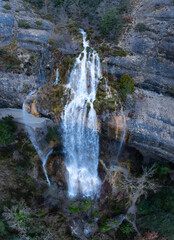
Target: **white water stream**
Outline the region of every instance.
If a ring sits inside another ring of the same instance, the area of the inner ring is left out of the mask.
[[[46,150],[45,144],[41,143],[38,139],[38,134],[32,127],[28,126],[27,121],[28,123],[28,119],[30,119],[30,115],[32,115],[28,113],[25,108],[25,104],[27,100],[34,92],[31,92],[27,97],[23,105],[23,109],[22,107],[23,113],[23,118],[25,123],[25,127],[29,136],[30,140],[32,143],[42,162],[43,169],[45,174],[48,185],[50,186],[50,181],[47,174],[46,168],[46,164],[49,157],[52,154],[53,150]]]
[[[72,70],[67,88],[71,88],[71,100],[65,107],[62,121],[63,129],[63,141],[65,156],[66,167],[69,175],[68,180],[68,193],[69,197],[76,197],[79,193],[86,197],[93,197],[98,192],[100,184],[100,180],[98,176],[98,172],[99,140],[97,129],[97,118],[93,103],[95,101],[98,81],[102,76],[99,56],[95,50],[91,50],[88,52],[89,43],[86,39],[86,33],[81,29],[81,33],[83,36],[83,43],[84,49],[77,59],[75,64]]]

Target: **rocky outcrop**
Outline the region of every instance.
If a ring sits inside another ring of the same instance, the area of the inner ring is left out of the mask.
[[[28,127],[32,128],[35,132],[36,129],[45,129],[52,124],[52,121],[46,118],[40,118],[36,117],[31,114],[28,114],[27,119],[26,118],[24,122],[23,111],[21,109],[17,109],[3,108],[5,109],[0,109],[0,118],[9,116],[9,115],[13,117],[13,121],[18,125],[23,128]]]
[[[12,0],[10,1],[0,1],[0,52],[0,60],[2,66],[0,70],[0,107],[8,107],[21,108],[24,100],[27,94],[45,83],[46,79],[46,72],[44,64],[46,65],[50,56],[49,51],[49,39],[52,34],[54,24],[41,18],[33,10],[26,2],[18,0]],[[8,4],[9,8],[6,7]]]
[[[172,98],[164,95],[155,93],[151,91],[143,90],[136,87],[134,94],[127,99],[127,105],[124,112],[126,119],[126,125],[124,126],[123,118],[121,114],[116,113],[111,115],[109,119],[103,119],[104,123],[103,125],[104,127],[104,136],[107,136],[111,139],[117,140],[122,138],[124,129],[123,126],[126,128],[126,133],[124,141],[127,146],[132,147],[139,151],[141,153],[145,160],[149,161],[150,160],[164,160],[174,162],[174,120],[173,110],[174,108],[174,102]],[[115,144],[114,150],[115,154],[115,159],[119,146]]]
[[[131,116],[131,111],[128,115],[127,122],[129,134],[128,144],[134,147],[140,151],[147,160],[153,159],[158,160],[165,160],[169,161],[174,162],[174,127],[174,114],[173,116],[174,103],[173,99],[165,96],[161,94],[160,95],[153,92],[137,89],[135,92],[136,101],[134,109]]]
[[[143,0],[135,6],[136,10],[134,12],[134,24],[129,26],[119,43],[121,47],[130,52],[130,54],[126,57],[110,57],[105,59],[104,69],[110,73],[119,77],[123,74],[128,73],[135,80],[136,86],[153,91],[173,96],[174,78],[174,30],[173,26],[174,22],[174,6],[171,0],[163,0],[159,1],[153,0],[151,1],[147,0]],[[137,30],[137,23],[143,23],[144,29]]]

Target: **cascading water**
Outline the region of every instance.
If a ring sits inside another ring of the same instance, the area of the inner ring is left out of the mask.
[[[69,197],[76,197],[79,193],[86,197],[93,197],[98,191],[100,184],[100,180],[98,176],[98,172],[99,140],[97,129],[97,118],[93,103],[95,100],[98,81],[102,76],[99,56],[95,50],[89,51],[89,43],[86,39],[86,33],[81,29],[81,33],[83,36],[83,43],[84,49],[77,59],[70,76],[69,82],[66,87],[71,89],[71,100],[65,107],[62,121],[63,129],[63,141],[65,156],[66,167],[69,175],[68,180],[68,191]]]
[[[50,185],[50,181],[47,174],[46,167],[45,168],[48,159],[51,154],[52,154],[53,150],[51,148],[51,150],[46,148],[46,144],[41,141],[39,141],[38,137],[38,133],[32,129],[32,128],[27,125],[30,114],[26,111],[25,106],[25,104],[27,100],[34,92],[31,92],[27,97],[23,105],[23,109],[22,107],[23,113],[23,118],[25,123],[25,127],[29,136],[30,140],[32,143],[36,151],[40,157],[42,162],[43,169],[45,174],[48,185]]]
[[[56,72],[56,78],[55,85],[57,85],[59,81],[59,69],[57,67]]]
[[[123,111],[123,107],[121,107],[121,113],[123,121],[123,130],[121,138],[120,143],[117,154],[116,158],[116,162],[117,161],[119,157],[124,143],[126,135],[126,118]]]

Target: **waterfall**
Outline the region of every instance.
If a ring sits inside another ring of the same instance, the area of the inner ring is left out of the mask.
[[[123,132],[121,138],[120,143],[117,154],[116,158],[116,162],[117,161],[120,155],[123,145],[124,141],[125,141],[126,131],[126,119],[123,109],[122,105],[121,107],[121,113],[123,121]]]
[[[23,104],[23,109],[22,107],[23,113],[23,117],[25,124],[25,129],[26,129],[31,142],[32,142],[33,145],[40,158],[41,159],[43,168],[48,185],[50,185],[50,181],[47,174],[46,167],[45,168],[48,159],[51,154],[52,154],[53,150],[46,150],[46,144],[45,144],[40,140],[39,142],[38,133],[30,127],[27,123],[28,123],[28,119],[30,115],[26,110],[25,108],[25,104],[26,102],[29,98],[34,92],[31,92],[27,97]]]
[[[86,34],[83,30],[79,30],[83,36],[83,45],[84,49],[77,58],[69,79],[67,86],[71,91],[71,101],[65,106],[64,113],[62,117],[63,137],[63,142],[65,157],[65,162],[69,177],[68,178],[68,193],[69,197],[76,197],[79,193],[86,197],[93,197],[98,191],[100,184],[100,180],[98,176],[98,167],[99,145],[99,138],[97,130],[97,118],[93,103],[95,101],[98,81],[102,76],[99,56],[96,51],[92,49],[89,52],[89,43],[86,39]]]
[[[57,85],[59,81],[59,69],[57,67],[56,72],[56,78],[55,85]]]

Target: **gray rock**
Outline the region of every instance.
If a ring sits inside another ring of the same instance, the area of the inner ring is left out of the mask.
[[[48,125],[52,123],[52,121],[46,118],[37,118],[32,115],[33,114],[28,114],[27,121],[24,121],[23,114],[23,113],[22,109],[17,109],[3,108],[5,109],[0,109],[0,118],[5,117],[10,115],[11,116],[15,119],[12,120],[21,127],[24,128],[25,128],[25,126],[31,127],[34,131],[37,129],[43,129],[47,127]]]
[[[169,161],[174,162],[174,117],[173,113],[174,107],[174,102],[172,98],[157,94],[152,92],[138,89],[135,92],[136,102],[134,110],[135,111],[132,117],[127,119],[127,123],[129,134],[128,144],[134,147],[141,152],[146,159],[166,160]]]
[[[174,6],[172,6],[172,1],[142,0],[140,6],[135,13],[135,24],[129,32],[124,34],[122,39],[120,41],[120,46],[127,50],[131,52],[131,56],[123,57],[110,57],[105,59],[103,66],[106,71],[119,77],[123,74],[128,73],[132,77],[133,77],[137,86],[146,89],[169,95],[171,96],[171,90],[174,86]],[[145,24],[148,29],[144,32],[137,32],[135,29],[136,24],[140,22]]]
[[[37,76],[27,76],[24,74],[4,73],[0,73],[0,107],[11,107],[22,108],[22,105],[28,93],[32,91],[34,89],[38,87],[37,80]]]

